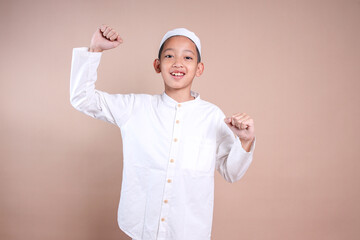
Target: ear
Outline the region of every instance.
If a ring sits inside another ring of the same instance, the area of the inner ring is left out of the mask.
[[[201,61],[200,63],[198,63],[196,72],[196,76],[199,77],[200,77],[204,70],[204,65]]]
[[[161,72],[160,65],[160,60],[159,59],[155,59],[153,63],[154,68],[156,72],[156,73],[160,73]]]

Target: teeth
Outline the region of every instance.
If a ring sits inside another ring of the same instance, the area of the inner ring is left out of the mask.
[[[177,76],[183,76],[185,74],[183,73],[172,73],[172,75]]]

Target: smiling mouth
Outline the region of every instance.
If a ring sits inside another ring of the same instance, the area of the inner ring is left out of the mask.
[[[178,76],[176,77],[180,76],[184,76],[186,74],[179,72],[174,72],[170,74],[173,76]]]

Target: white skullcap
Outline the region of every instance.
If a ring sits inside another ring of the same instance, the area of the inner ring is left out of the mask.
[[[195,33],[190,31],[185,28],[177,28],[167,32],[162,39],[160,44],[160,48],[167,39],[174,36],[184,36],[188,38],[193,41],[198,49],[200,56],[201,54],[201,45],[200,40],[195,34]]]

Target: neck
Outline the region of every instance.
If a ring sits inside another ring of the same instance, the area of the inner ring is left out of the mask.
[[[188,101],[196,99],[194,97],[190,94],[190,90],[188,89],[175,90],[173,89],[165,89],[165,93],[170,97],[179,103]]]

